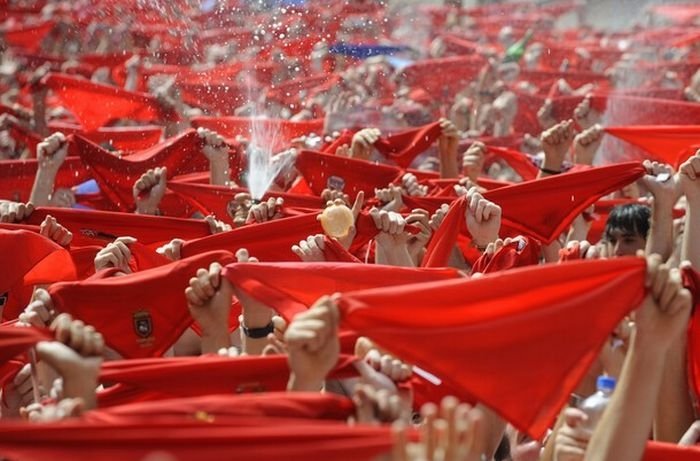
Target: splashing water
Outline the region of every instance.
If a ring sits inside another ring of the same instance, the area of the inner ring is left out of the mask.
[[[279,142],[280,133],[273,123],[262,117],[253,117],[251,125],[251,137],[247,152],[248,162],[247,181],[252,200],[260,200],[264,195],[280,172],[288,166],[293,160],[291,156],[282,154],[275,156],[274,148]]]

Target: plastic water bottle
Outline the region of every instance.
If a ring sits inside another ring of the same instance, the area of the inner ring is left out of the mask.
[[[584,426],[586,429],[593,430],[601,418],[603,413],[609,402],[616,383],[615,378],[607,376],[599,376],[597,380],[597,392],[582,401],[579,408],[588,415],[588,419]]]

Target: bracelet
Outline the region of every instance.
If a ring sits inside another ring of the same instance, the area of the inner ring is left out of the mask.
[[[252,339],[257,339],[266,338],[269,334],[274,332],[274,325],[272,321],[268,325],[258,328],[248,328],[243,324],[240,325],[243,332],[246,336]]]
[[[539,167],[539,170],[544,173],[546,173],[552,175],[556,175],[561,174],[561,170],[553,170],[542,167]]]

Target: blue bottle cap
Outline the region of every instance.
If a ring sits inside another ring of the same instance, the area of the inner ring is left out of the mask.
[[[613,377],[602,375],[597,378],[597,389],[601,390],[614,391],[616,384],[616,379]]]

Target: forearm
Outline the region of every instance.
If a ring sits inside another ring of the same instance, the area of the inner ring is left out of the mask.
[[[656,412],[654,422],[654,440],[672,443],[677,443],[694,420],[693,407],[688,387],[687,364],[687,342],[684,335],[676,339],[667,354],[664,362],[663,377],[660,391],[658,395]]]
[[[378,243],[376,251],[376,263],[378,264],[402,267],[415,267],[414,261],[405,246],[397,246],[388,248]]]
[[[45,206],[49,205],[50,197],[54,190],[55,179],[57,173],[53,171],[49,171],[41,168],[40,166],[35,178],[29,201],[36,206]]]
[[[658,393],[661,387],[662,374],[658,371],[664,364],[666,351],[655,344],[646,343],[634,334],[632,341],[632,345],[624,364],[619,383],[605,412],[594,432],[586,452],[585,461],[636,461],[641,460],[652,425]]]
[[[447,179],[452,178],[459,178],[459,168],[457,158],[457,153],[456,149],[449,148],[440,153],[440,174],[441,178]]]
[[[33,94],[33,130],[41,136],[49,136],[48,128],[46,120],[46,90],[39,90]]]
[[[686,209],[685,222],[685,227],[683,237],[681,252],[681,261],[686,260],[690,262],[696,269],[700,268],[700,198],[692,199],[688,197],[688,204]]]
[[[228,162],[228,157],[225,158],[210,160],[210,184],[215,185],[219,185],[224,186],[228,184],[230,180],[230,170]]]
[[[673,235],[673,220],[672,213],[673,203],[659,200],[655,200],[653,207],[649,233],[646,246],[646,254],[659,254],[665,262],[670,256],[672,251]]]

